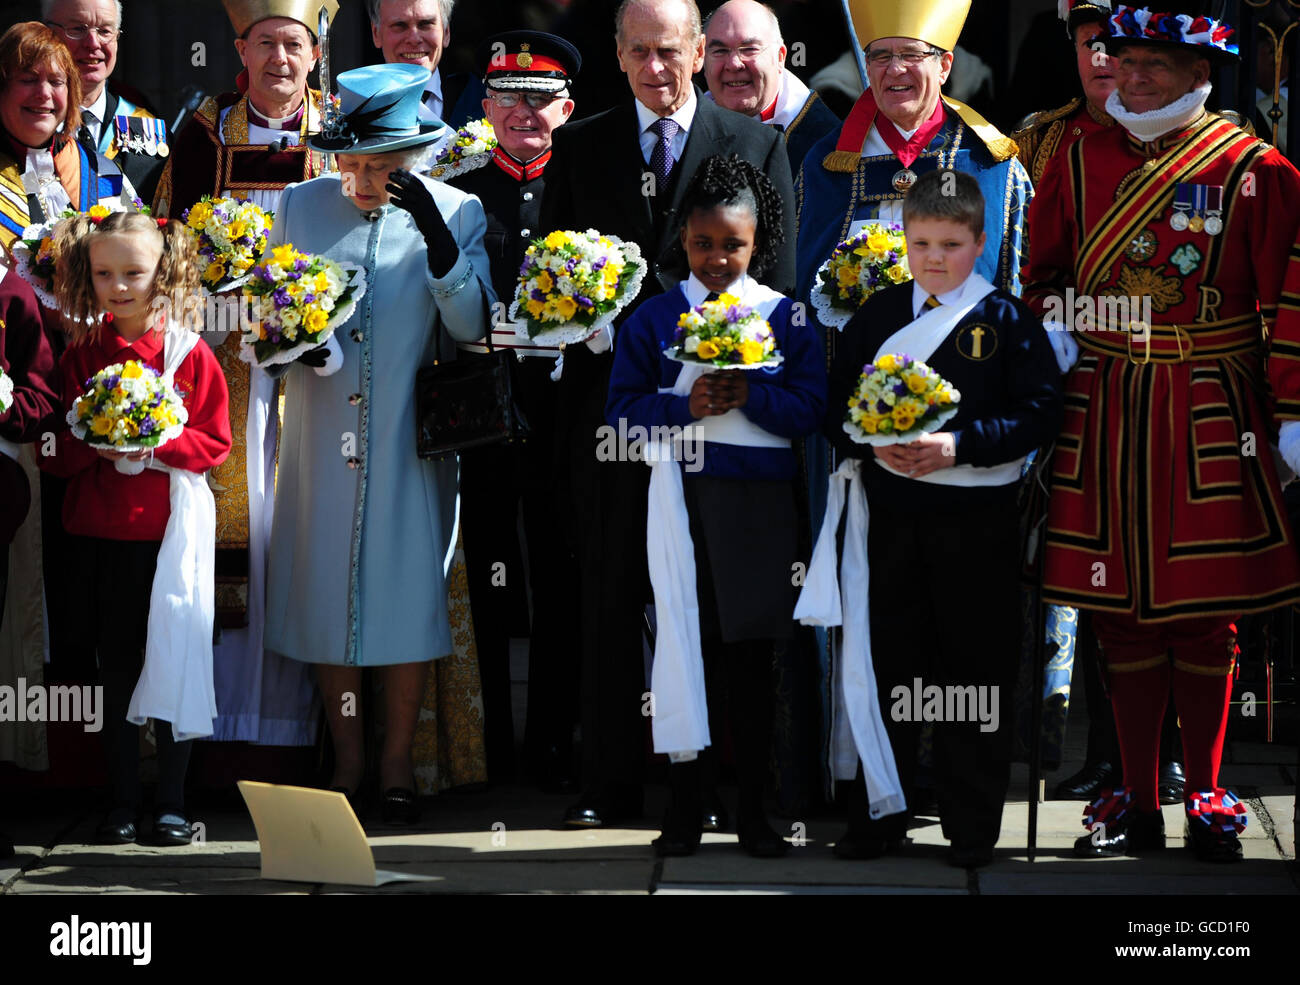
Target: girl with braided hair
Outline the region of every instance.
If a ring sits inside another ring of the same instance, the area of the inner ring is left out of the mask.
[[[723,694],[727,697],[739,785],[737,828],[741,848],[758,857],[782,856],[789,846],[768,824],[763,803],[773,725],[773,641],[791,636],[796,555],[795,456],[791,443],[814,432],[825,409],[826,378],[820,341],[789,299],[758,283],[754,276],[774,264],[783,236],[781,200],[765,174],[737,157],[712,156],[701,164],[682,198],[678,259],[684,278],[677,287],[642,303],[619,331],[606,410],[607,421],[622,433],[672,434],[653,457],[648,524],[648,553],[659,625],[652,682],[656,752],[670,753],[671,801],[656,849],[659,855],[690,855],[699,844],[702,824],[701,753],[717,740]],[[754,311],[770,325],[782,363],[757,369],[717,371],[712,364],[680,362],[666,355],[684,314],[719,298]]]

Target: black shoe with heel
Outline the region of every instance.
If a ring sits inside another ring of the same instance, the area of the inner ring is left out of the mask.
[[[1074,847],[1074,856],[1082,858],[1105,858],[1131,856],[1143,853],[1162,850],[1166,847],[1165,827],[1161,811],[1141,812],[1130,810],[1118,819],[1098,826],[1090,833],[1076,840]]]

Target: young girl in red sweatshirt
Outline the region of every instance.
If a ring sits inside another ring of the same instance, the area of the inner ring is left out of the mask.
[[[95,220],[83,215],[67,221],[58,233],[56,290],[72,340],[60,363],[64,409],[70,409],[93,375],[105,367],[135,359],[163,373],[166,356],[189,350],[174,372],[173,385],[189,414],[182,433],[153,450],[128,454],[93,446],[72,436],[65,426],[58,434],[56,452],[41,463],[47,470],[70,479],[62,518],[68,532],[91,539],[83,563],[96,573],[94,596],[85,600],[85,616],[92,621],[104,695],[104,734],[113,799],[112,808],[96,833],[102,844],[134,842],[141,798],[138,769],[139,727],[128,720],[128,710],[142,671],[156,567],[170,516],[174,478],[167,469],[201,474],[225,460],[231,448],[227,386],[212,350],[169,316],[186,293],[199,291],[198,258],[191,238],[182,225],[131,212]],[[182,793],[192,743],[174,739],[172,724],[159,721],[155,712],[159,773],[153,820],[155,844],[187,844],[192,836]],[[117,461],[125,457],[148,466],[136,475],[118,469]]]

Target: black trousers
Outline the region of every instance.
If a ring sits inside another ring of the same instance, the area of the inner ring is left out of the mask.
[[[915,720],[915,684],[983,688],[989,711],[996,707],[996,729],[983,732],[979,720],[935,722],[933,782],[945,835],[957,846],[992,846],[997,840],[1009,778],[1012,720],[1010,714],[1019,653],[1020,617],[1018,586],[1019,537],[1015,501],[1010,497],[1002,504],[981,507],[977,512],[923,515],[871,504],[868,544],[872,654],[882,713],[905,795],[911,803],[921,722]],[[866,822],[867,835],[895,839],[906,834],[907,813]],[[905,689],[907,714],[897,714],[896,686]]]
[[[642,715],[643,695],[647,690],[643,644],[644,613],[650,594],[646,557],[646,525],[649,470],[643,462],[601,461],[597,457],[613,355],[593,355],[583,344],[567,348],[557,424],[557,492],[577,555],[578,581],[565,615],[571,625],[577,625],[581,660],[580,715],[582,741],[581,778],[587,792],[609,792],[636,798],[641,794],[647,745],[647,719]]]
[[[139,751],[139,727],[125,720],[129,703],[143,666],[150,598],[160,542],[95,539],[85,539],[88,547],[87,570],[101,572],[108,585],[95,593],[92,624],[104,693],[105,724],[103,734],[115,810],[134,812],[140,808]],[[169,722],[156,721],[159,777],[155,808],[183,812],[185,776],[193,742],[175,742]]]
[[[463,540],[485,708],[486,750],[490,775],[507,775],[513,763],[514,743],[509,666],[509,643],[513,628],[528,621],[524,576],[525,556],[532,607],[529,655],[526,750],[532,760],[549,748],[567,751],[577,718],[579,662],[568,611],[576,592],[576,563],[554,491],[556,387],[549,377],[554,361],[542,358],[526,358],[515,366],[516,400],[530,426],[530,440],[520,444],[503,444],[462,452],[460,481]],[[524,538],[521,545],[517,517],[522,504]]]

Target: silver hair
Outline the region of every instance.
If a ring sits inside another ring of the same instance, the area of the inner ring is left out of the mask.
[[[456,0],[437,0],[440,14],[440,20],[444,29],[450,20]],[[372,24],[378,25],[380,21],[380,13],[383,0],[367,0],[367,6],[369,18]]]
[[[49,20],[51,14],[54,8],[60,0],[41,0],[40,8],[41,12],[41,16],[43,20]],[[116,26],[120,31],[123,21],[123,9],[122,0],[115,0],[115,4],[117,16]]]
[[[699,8],[695,0],[682,0],[688,11],[690,33],[688,40],[693,43],[698,41],[703,35],[703,30]],[[621,43],[623,35],[622,30],[626,12],[633,6],[642,6],[653,2],[653,0],[621,0],[615,14],[615,40]]]
[[[431,168],[435,157],[437,142],[432,142],[401,151],[402,157],[401,167],[406,170],[417,174],[425,172]]]
[[[773,8],[766,3],[759,2],[759,5],[765,13],[770,23],[770,27],[779,47],[784,46],[784,42],[779,17]],[[704,22],[703,27],[706,34],[714,17],[721,10],[721,6],[714,10]]]

